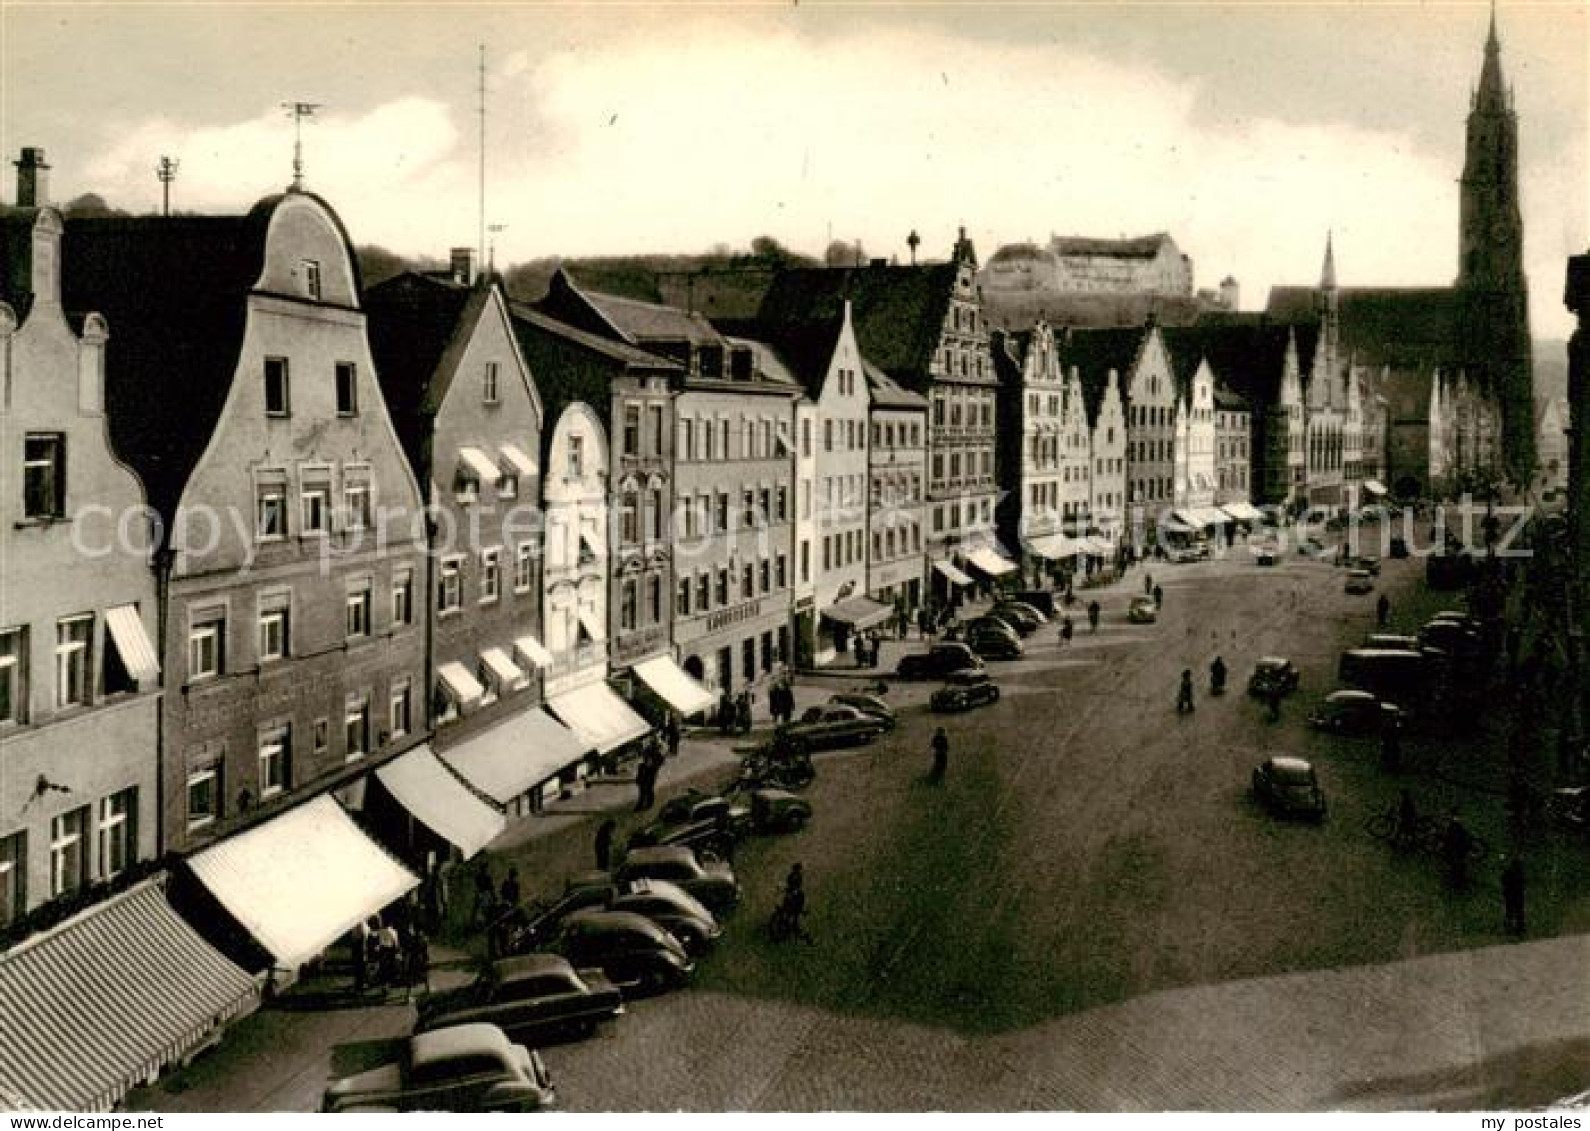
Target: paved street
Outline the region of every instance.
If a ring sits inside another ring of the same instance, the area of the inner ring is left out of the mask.
[[[1030,638],[1027,659],[992,665],[1005,695],[997,705],[944,720],[925,711],[928,686],[893,683],[889,698],[904,709],[899,729],[872,747],[819,755],[815,823],[799,836],[751,840],[736,857],[748,895],[692,990],[640,1003],[597,1039],[545,1051],[566,1109],[1289,1109],[1526,1106],[1582,1089],[1590,1035],[1590,886],[1583,877],[1589,850],[1547,835],[1528,841],[1531,942],[1510,942],[1502,932],[1497,860],[1487,861],[1465,894],[1448,892],[1432,859],[1397,855],[1365,833],[1365,822],[1408,785],[1429,812],[1456,807],[1497,851],[1508,845],[1493,733],[1480,738],[1408,736],[1406,773],[1393,779],[1380,770],[1374,743],[1318,736],[1302,724],[1306,707],[1333,686],[1337,654],[1373,627],[1375,598],[1344,595],[1340,570],[1293,556],[1272,570],[1253,567],[1241,553],[1229,561],[1152,568],[1166,599],[1158,625],[1127,625],[1127,595],[1142,591],[1142,568],[1102,594],[1104,624],[1062,648],[1052,628]],[[1280,751],[1313,759],[1332,806],[1324,827],[1276,822],[1247,798],[1251,766]],[[588,866],[591,820],[517,846],[511,855],[533,887],[556,888],[563,874]],[[1276,725],[1241,691],[1255,657],[1286,654],[1301,666],[1304,686]],[[797,859],[806,867],[813,943],[771,944],[762,933],[785,871]],[[1421,561],[1386,562],[1382,584],[1401,628],[1456,598],[1423,592]],[[952,740],[946,783],[927,783],[928,737],[945,720]],[[312,1105],[320,1083],[311,1071],[287,1092],[259,1089],[260,1107]],[[1198,673],[1197,712],[1179,719],[1172,707],[1181,668]],[[1219,651],[1231,668],[1234,694],[1208,699],[1206,664]],[[154,1106],[204,1106],[203,1090],[151,1100]],[[374,1028],[401,1033],[406,1010],[388,1009]]]

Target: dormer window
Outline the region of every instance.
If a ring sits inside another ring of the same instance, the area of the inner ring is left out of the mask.
[[[304,259],[301,264],[304,293],[311,299],[320,300],[322,296],[322,286],[321,265],[317,260]]]

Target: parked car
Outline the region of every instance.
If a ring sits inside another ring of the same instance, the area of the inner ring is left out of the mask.
[[[1024,654],[1024,647],[1020,641],[1012,639],[1009,635],[988,631],[974,631],[968,635],[966,642],[978,656],[984,659],[1008,660],[1021,658]]]
[[[1374,579],[1368,571],[1360,569],[1354,569],[1349,571],[1344,588],[1347,594],[1366,594],[1374,591]]]
[[[1299,672],[1289,659],[1267,655],[1258,660],[1248,682],[1248,694],[1264,697],[1277,690],[1284,694],[1289,694],[1298,688],[1300,680]]]
[[[694,970],[694,964],[681,942],[668,931],[646,917],[629,912],[588,909],[574,913],[564,921],[557,940],[557,950],[577,967],[600,967],[613,982],[629,992],[651,992],[676,987],[688,981]]]
[[[438,1029],[407,1038],[396,1058],[330,1084],[323,1093],[322,1112],[365,1110],[484,1112],[544,1110],[555,1103],[555,1091],[539,1054],[511,1041],[496,1024],[476,1023]]]
[[[1479,619],[1466,612],[1448,609],[1439,611],[1430,618],[1430,623],[1441,622],[1448,622],[1457,624],[1469,631],[1479,634],[1483,632],[1484,626]]]
[[[983,668],[982,662],[965,643],[940,643],[932,646],[928,652],[911,654],[902,657],[896,668],[896,676],[907,679],[943,677],[954,671]]]
[[[811,708],[799,721],[782,729],[790,740],[803,743],[810,752],[850,745],[860,745],[872,742],[889,729],[889,725],[875,715],[847,705],[831,705]]]
[[[1270,567],[1278,565],[1280,554],[1279,547],[1272,543],[1268,543],[1250,547],[1250,552],[1255,556],[1255,561],[1258,566]]]
[[[844,692],[832,695],[829,700],[830,704],[849,706],[875,717],[884,723],[888,729],[892,729],[897,721],[894,711],[881,697],[869,694],[852,692]]]
[[[785,790],[773,788],[757,789],[748,794],[749,808],[721,795],[707,793],[691,788],[665,802],[659,812],[659,820],[675,823],[727,816],[735,829],[742,827],[756,833],[793,831],[803,827],[813,814],[810,802]]]
[[[786,790],[775,788],[762,788],[751,793],[751,807],[753,827],[757,832],[794,832],[802,830],[813,816],[813,807],[809,801]]]
[[[966,624],[968,629],[981,625],[994,624],[1002,624],[1007,627],[1020,638],[1036,630],[1040,622],[1025,614],[1017,612],[1013,607],[1006,605],[994,606],[981,616],[973,619]]]
[[[1054,614],[1045,612],[1034,604],[1017,596],[1002,599],[996,602],[996,608],[1008,608],[1020,614],[1024,614],[1034,621],[1036,628],[1048,623],[1049,618]]]
[[[1342,689],[1329,693],[1309,717],[1309,723],[1317,728],[1339,734],[1379,734],[1388,722],[1401,718],[1402,711],[1394,704],[1383,701],[1370,692],[1354,689]]]
[[[1152,597],[1140,595],[1132,599],[1128,609],[1127,618],[1130,623],[1137,624],[1145,624],[1154,623],[1157,619],[1158,606]]]
[[[1046,618],[1030,607],[1017,603],[1001,601],[993,605],[989,615],[994,616],[1011,624],[1021,633],[1030,634],[1046,623]]]
[[[614,878],[620,882],[644,879],[667,880],[676,884],[715,913],[732,908],[740,900],[740,888],[732,868],[727,862],[719,860],[702,861],[691,849],[682,847],[640,847],[629,852],[614,873]]]
[[[981,634],[1001,635],[1019,643],[1024,635],[1019,629],[1004,619],[989,616],[975,618],[964,625],[960,638],[964,642],[969,642],[971,636]]]
[[[456,989],[426,994],[418,1003],[416,1033],[485,1021],[497,1025],[512,1039],[530,1045],[572,1034],[591,1034],[601,1022],[611,1020],[624,1013],[623,995],[600,969],[577,970],[562,956],[544,953],[533,953],[492,962],[474,982]]]
[[[1392,650],[1418,652],[1422,649],[1418,637],[1409,635],[1376,633],[1365,636],[1362,648],[1369,649]]]
[[[1252,792],[1259,803],[1272,813],[1281,816],[1298,816],[1316,820],[1322,820],[1326,812],[1326,801],[1311,763],[1299,758],[1278,756],[1264,760],[1252,773]]]
[[[997,701],[1000,694],[997,685],[993,683],[986,672],[969,670],[949,674],[943,687],[933,692],[930,698],[930,708],[935,711],[954,711],[970,709],[983,704]]]
[[[750,830],[751,814],[744,806],[736,805],[726,797],[691,788],[667,800],[658,811],[658,820],[665,823],[678,824],[711,820],[737,833]]]
[[[628,849],[657,846],[682,846],[720,857],[731,853],[735,844],[752,830],[751,812],[746,807],[730,804],[727,799],[698,793],[673,800],[687,803],[664,807],[656,821],[632,833],[627,842]]]
[[[722,928],[715,916],[699,901],[674,883],[664,880],[634,880],[618,888],[606,903],[607,910],[639,914],[665,928],[678,939],[690,955],[698,955],[709,949],[722,936]]]
[[[1211,556],[1211,551],[1207,542],[1194,542],[1184,545],[1170,545],[1165,547],[1165,560],[1172,563],[1185,563],[1206,560]]]
[[[1326,546],[1318,539],[1311,535],[1300,540],[1297,546],[1297,554],[1318,558],[1323,556],[1327,551]]]
[[[1425,625],[1418,634],[1421,644],[1437,648],[1455,657],[1472,658],[1483,653],[1483,643],[1479,634],[1460,622],[1435,619]]]
[[[1347,559],[1345,563],[1349,569],[1356,569],[1365,571],[1373,576],[1380,575],[1381,561],[1379,557],[1372,555],[1358,555]]]
[[[1022,603],[1041,613],[1048,618],[1052,618],[1058,615],[1058,608],[1056,600],[1056,594],[1050,590],[1018,590],[1011,593],[1011,601]]]

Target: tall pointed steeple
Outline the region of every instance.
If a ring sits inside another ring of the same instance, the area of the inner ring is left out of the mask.
[[[1497,32],[1495,4],[1492,0],[1489,30],[1484,50],[1484,58],[1479,83],[1474,96],[1474,110],[1484,109],[1505,111],[1510,108],[1501,70],[1500,57],[1500,45]]]
[[[1327,241],[1322,268],[1320,286],[1322,290],[1334,290],[1336,286],[1336,276],[1333,253],[1333,231],[1327,230]]]

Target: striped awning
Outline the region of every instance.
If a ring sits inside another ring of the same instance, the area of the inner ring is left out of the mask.
[[[965,551],[964,557],[967,562],[991,578],[1002,577],[1018,568],[1015,564],[990,547],[978,546]]]
[[[53,1111],[99,1112],[109,1110],[130,1090],[203,1041],[212,1030],[252,1006],[256,995],[255,980],[205,942],[170,906],[159,882],[151,879],[0,955],[0,1107]]]
[[[714,695],[684,671],[671,656],[661,655],[636,663],[633,670],[650,688],[683,716],[691,716],[711,709],[716,701]]]
[[[154,646],[146,630],[135,605],[123,605],[110,608],[106,611],[106,623],[127,672],[140,684],[154,685],[159,679],[160,666]]]
[[[1237,521],[1250,523],[1263,521],[1264,515],[1249,503],[1244,501],[1221,504],[1220,509]]]
[[[504,806],[583,758],[592,750],[542,708],[530,708],[440,753],[440,758],[475,788]]]
[[[420,881],[363,832],[330,795],[324,794],[189,858],[187,865],[219,902],[272,955],[280,968],[293,969],[314,957],[354,925],[412,890]]]
[[[498,836],[506,826],[505,816],[472,792],[426,745],[411,750],[378,769],[375,775],[397,801],[425,826],[461,850],[465,858],[471,857]]]

